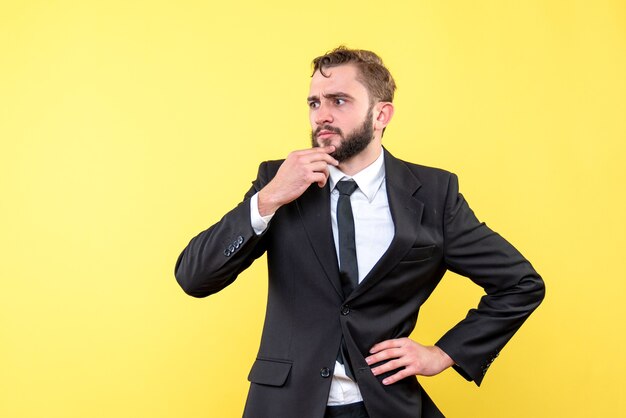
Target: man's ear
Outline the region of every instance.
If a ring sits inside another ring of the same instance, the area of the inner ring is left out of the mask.
[[[393,117],[394,111],[394,105],[390,102],[380,102],[375,105],[374,118],[374,129],[382,131],[389,123]]]

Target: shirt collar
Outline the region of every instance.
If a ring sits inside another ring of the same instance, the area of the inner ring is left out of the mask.
[[[352,176],[348,176],[336,167],[329,165],[329,184],[331,192],[334,190],[337,182],[344,179],[353,179],[359,188],[365,195],[370,203],[372,202],[382,183],[385,177],[384,155],[384,151],[381,147],[381,151],[379,157],[371,164],[359,172]]]

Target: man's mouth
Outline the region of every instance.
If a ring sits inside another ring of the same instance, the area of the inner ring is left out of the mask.
[[[332,131],[326,130],[322,130],[317,134],[317,138],[327,138],[333,135],[337,135],[337,133]]]
[[[327,139],[334,135],[338,135],[341,136],[341,130],[338,128],[333,127],[329,125],[325,125],[323,126],[319,126],[317,130],[316,129],[315,137],[319,139]]]

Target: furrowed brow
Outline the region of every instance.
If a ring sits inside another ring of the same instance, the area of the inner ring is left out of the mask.
[[[335,99],[340,98],[345,99],[354,100],[353,96],[343,92],[337,92],[335,93],[331,93],[323,94],[322,96],[327,99]],[[315,95],[307,97],[307,102],[320,101],[319,96]]]
[[[342,92],[335,92],[337,93],[333,93],[323,94],[323,97],[329,99],[338,99],[336,98],[348,99],[353,100],[354,98],[350,95],[346,93]]]

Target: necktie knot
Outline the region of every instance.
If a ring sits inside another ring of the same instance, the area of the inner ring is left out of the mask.
[[[358,186],[354,180],[342,180],[342,181],[337,182],[336,187],[340,194],[343,195],[350,196],[358,187]]]

